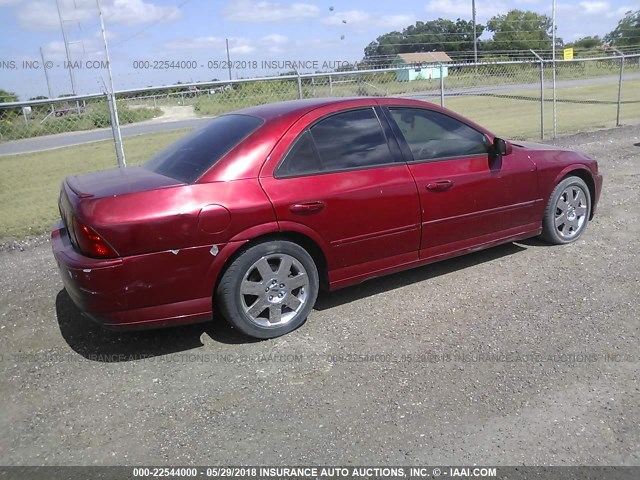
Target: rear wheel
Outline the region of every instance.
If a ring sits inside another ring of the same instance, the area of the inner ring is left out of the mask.
[[[591,195],[585,182],[579,177],[571,176],[560,182],[553,191],[548,202],[543,220],[543,230],[540,238],[554,244],[566,244],[577,240],[583,233],[587,225],[591,210]]]
[[[294,243],[286,241],[271,241],[251,246],[235,259],[224,274],[219,284],[217,295],[221,313],[233,325],[247,335],[258,338],[272,338],[288,333],[303,324],[312,309],[317,297],[319,281],[317,269],[313,260],[306,250]]]

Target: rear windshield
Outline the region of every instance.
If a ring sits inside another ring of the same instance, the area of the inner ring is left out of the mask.
[[[203,127],[188,134],[158,153],[144,165],[145,169],[188,183],[196,180],[242,140],[252,133],[262,124],[263,120],[249,115],[231,114],[217,117]]]

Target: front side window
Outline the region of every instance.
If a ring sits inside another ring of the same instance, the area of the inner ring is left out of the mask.
[[[435,111],[412,108],[390,108],[391,116],[398,126],[413,155],[413,161],[424,161],[436,159],[486,154],[488,150],[487,140],[484,134],[453,118]]]
[[[368,108],[339,113],[321,120],[300,135],[277,170],[276,176],[296,176],[301,175],[371,167],[393,163],[393,159],[389,150],[386,137],[374,109]]]
[[[249,115],[229,114],[215,118],[202,128],[198,129],[183,137],[160,152],[144,164],[144,168],[163,175],[188,183],[195,181],[227,153],[263,124],[264,120]]]

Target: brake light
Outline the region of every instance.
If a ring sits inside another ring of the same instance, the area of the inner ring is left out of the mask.
[[[97,233],[91,228],[85,225],[74,216],[73,219],[73,234],[77,243],[77,246],[82,253],[88,256],[96,258],[113,258],[118,256],[117,252]]]

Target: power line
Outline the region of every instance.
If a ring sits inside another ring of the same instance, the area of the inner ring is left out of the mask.
[[[472,40],[463,41],[459,40],[460,41],[443,41],[421,42],[399,43],[385,43],[377,44],[381,47],[396,46],[437,45],[458,45],[472,42]],[[490,40],[480,43],[491,44],[511,44],[515,43],[538,44],[544,44],[551,43],[551,39],[545,40],[514,39],[510,40]]]
[[[173,12],[168,12],[159,18],[155,21],[142,28],[142,29],[118,42],[113,43],[113,46],[118,46],[123,44],[137,37],[143,33],[147,31],[161,22],[169,16]],[[175,7],[179,10],[185,5],[192,0],[184,0]]]
[[[427,32],[416,34],[407,34],[397,33],[399,34],[390,33],[379,36],[378,38],[385,37],[419,37],[425,35],[472,35],[472,31],[467,32]],[[499,33],[532,33],[541,32],[541,29],[536,29],[532,30],[511,30],[504,32],[496,32]]]

